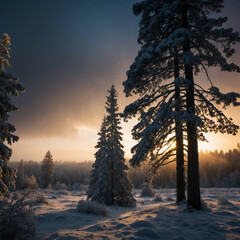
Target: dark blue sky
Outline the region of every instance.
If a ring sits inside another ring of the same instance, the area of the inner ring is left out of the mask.
[[[138,19],[131,13],[132,4],[137,1],[127,0],[123,1],[109,0],[40,0],[29,0],[13,1],[3,1],[4,10],[1,14],[0,28],[2,33],[7,32],[11,37],[12,46],[11,52],[13,71],[28,91],[16,101],[20,111],[12,116],[18,130],[22,136],[59,135],[72,129],[71,123],[80,124],[87,121],[89,125],[99,124],[101,120],[96,122],[96,117],[101,119],[106,92],[112,82],[121,87],[121,82],[125,77],[125,73],[136,54],[138,47],[136,42],[138,30]]]
[[[139,48],[137,41],[139,28],[138,24],[139,19],[132,14],[132,6],[137,0],[1,0],[0,27],[0,34],[7,32],[10,36],[12,44],[11,51],[11,61],[14,73],[26,88],[26,92],[15,101],[20,110],[11,115],[11,121],[16,127],[21,140],[16,146],[17,159],[22,157],[22,149],[30,151],[28,155],[30,159],[34,147],[31,142],[35,141],[35,152],[42,143],[42,152],[33,157],[43,156],[47,148],[62,150],[61,154],[68,153],[61,142],[56,147],[56,139],[50,142],[46,142],[46,138],[69,138],[80,129],[75,126],[80,126],[81,131],[92,136],[92,141],[89,145],[93,154],[96,141],[96,132],[100,125],[104,111],[105,95],[113,82],[119,93],[119,102],[121,111],[128,100],[124,98],[122,83],[126,78],[126,72],[133,61]],[[240,91],[239,74],[224,74],[217,71],[212,71],[211,76],[214,82],[226,91]],[[225,8],[223,14],[229,17],[228,26],[233,27],[236,31],[240,31],[240,0],[225,0]],[[78,154],[86,148],[78,149],[79,145],[87,141],[83,138],[81,143],[68,141],[67,146],[77,145]],[[240,48],[237,44],[236,49],[237,53],[233,59],[236,63],[240,64]],[[236,123],[240,123],[239,109],[231,112],[232,116],[236,118]],[[125,131],[128,135],[128,142],[130,142],[130,126]],[[229,138],[229,142],[239,142],[239,135],[233,140]],[[82,126],[96,130],[92,131],[81,127]],[[86,150],[87,157],[90,150]]]

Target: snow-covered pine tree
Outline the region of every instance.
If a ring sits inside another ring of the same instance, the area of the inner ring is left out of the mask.
[[[144,1],[138,4],[135,4],[133,10],[135,15],[143,14],[140,24],[140,29],[138,41],[142,46],[134,63],[128,72],[128,80],[124,83],[126,95],[131,95],[131,88],[135,88],[134,93],[138,93],[143,96],[140,100],[129,106],[125,110],[126,115],[135,114],[134,111],[138,111],[142,113],[140,117],[140,123],[133,130],[134,138],[143,140],[140,147],[137,146],[132,150],[137,152],[131,161],[132,165],[139,164],[141,160],[151,157],[152,165],[151,174],[154,174],[160,166],[168,163],[166,160],[176,154],[177,166],[177,203],[185,199],[185,185],[184,162],[183,127],[178,112],[181,112],[183,99],[181,86],[179,83],[179,73],[180,69],[178,57],[178,50],[177,45],[170,48],[168,54],[164,53],[163,54],[155,53],[157,45],[170,34],[172,34],[178,24],[174,17],[174,11],[172,11],[168,1]],[[174,93],[170,100],[169,104],[175,100],[172,110],[164,103],[171,94]],[[163,81],[171,78],[176,80],[171,84],[165,85]],[[139,130],[143,131],[144,128],[144,135],[136,134]],[[151,13],[154,13],[155,23],[151,18]],[[152,105],[147,113],[143,110]],[[165,99],[156,104],[155,103],[160,98]],[[172,147],[174,139],[176,143],[176,148]],[[165,138],[169,135],[173,135],[170,139]],[[168,112],[168,118],[164,115]],[[160,128],[158,121],[162,124]],[[179,39],[175,36],[176,41]],[[148,141],[148,147],[146,144]]]
[[[240,68],[236,65],[232,63],[228,65],[226,58],[231,57],[234,52],[232,46],[236,41],[240,41],[239,33],[234,33],[232,29],[226,29],[221,26],[228,20],[221,17],[215,19],[210,17],[209,13],[219,13],[223,7],[223,0],[212,0],[206,1],[200,0],[193,2],[186,0],[182,0],[180,5],[181,19],[181,23],[183,32],[182,53],[182,58],[184,66],[185,78],[187,80],[186,89],[186,110],[188,115],[193,117],[187,123],[188,158],[188,205],[201,210],[198,157],[197,120],[195,117],[197,114],[197,106],[202,114],[203,121],[206,116],[215,117],[221,116],[221,119],[225,118],[223,122],[218,120],[219,131],[225,133],[236,134],[238,127],[231,122],[231,119],[227,119],[218,109],[212,107],[212,105],[202,93],[202,89],[196,88],[197,85],[194,82],[194,72],[198,73],[200,69],[206,72],[207,78],[211,81],[208,75],[207,68],[211,66],[220,66],[222,71],[236,71],[240,72]],[[230,97],[228,105],[232,103],[235,106],[240,104],[237,101],[240,95],[236,93],[228,93],[230,94],[220,96],[216,103],[223,101],[226,96]],[[201,121],[202,130],[211,131],[212,125],[211,120],[208,125]],[[212,86],[208,92],[211,92],[210,97],[214,98],[210,100],[216,100],[214,91],[219,89]],[[219,113],[212,114],[213,109]],[[217,47],[220,42],[222,49]],[[206,106],[211,110],[206,112]],[[206,129],[207,125],[210,128]]]
[[[42,161],[42,182],[43,188],[47,188],[48,186],[52,186],[53,184],[53,180],[54,166],[53,157],[50,151],[47,151],[47,152]]]
[[[92,166],[93,168],[91,172],[90,180],[87,192],[87,197],[90,198],[91,198],[93,193],[94,193],[96,186],[96,184],[99,178],[99,169],[102,164],[103,159],[105,159],[106,154],[107,150],[106,133],[106,125],[107,121],[105,116],[104,115],[100,131],[98,132],[99,138],[97,144],[94,148],[98,149],[96,153],[95,154],[95,161]]]
[[[163,81],[172,77],[175,79],[174,88],[174,97],[175,101],[174,112],[180,112],[182,108],[181,86],[177,82],[180,72],[179,74],[180,69],[178,57],[178,50],[177,45],[168,49],[169,53],[159,54],[155,54],[155,49],[157,45],[169,35],[172,34],[179,22],[179,21],[174,18],[174,12],[170,10],[175,6],[170,6],[169,1],[146,1],[139,4],[135,4],[133,10],[135,15],[139,15],[142,11],[142,19],[140,23],[140,29],[138,42],[143,45],[141,50],[136,58],[137,62],[137,69],[141,71],[133,73],[136,69],[133,64],[134,71],[129,71],[129,75],[134,78],[138,75],[136,80],[141,83],[140,77],[147,83],[148,79],[151,82],[146,85],[149,91],[153,93],[157,97],[155,92],[160,84],[164,87],[159,89],[163,96],[169,95],[170,86],[164,86]],[[177,182],[176,186],[177,190],[177,203],[185,199],[185,184],[184,161],[183,128],[182,123],[177,116],[172,116],[172,120],[167,124],[172,125],[171,132],[175,127],[175,140],[176,146],[175,148],[171,147],[173,142],[172,138],[164,143],[166,149],[165,150],[162,159],[164,159],[169,157],[176,153],[177,170]],[[155,12],[155,22],[151,20],[150,11]],[[152,170],[155,172],[158,167],[155,166]],[[175,35],[174,37],[177,42],[177,38]],[[150,57],[153,53],[154,57]],[[166,164],[165,159],[163,164]]]
[[[9,117],[9,113],[18,110],[16,106],[12,104],[12,97],[16,97],[25,90],[18,82],[17,78],[13,77],[13,75],[7,72],[5,68],[11,66],[8,60],[10,57],[10,38],[8,34],[4,34],[0,39],[0,196],[8,191],[10,187],[14,186],[16,175],[15,170],[8,166],[8,162],[12,154],[12,151],[6,144],[10,145],[15,142],[20,138],[13,134],[16,130],[14,126],[8,121]]]
[[[125,164],[123,145],[121,144],[122,138],[120,123],[120,117],[118,112],[117,96],[117,92],[113,84],[107,97],[106,106],[107,115],[106,120],[106,150],[105,157],[101,160],[101,164],[98,168],[98,178],[96,184],[95,189],[92,195],[92,200],[109,205],[117,205],[121,206],[130,207],[135,206],[136,201],[131,193],[133,186],[126,173],[126,171],[128,168]]]
[[[175,156],[176,150],[170,146],[177,138],[172,134],[177,131],[174,125],[173,119],[182,123],[182,130],[187,134],[188,146],[187,150],[188,156],[188,205],[197,209],[201,209],[199,185],[197,136],[199,140],[205,140],[203,132],[216,132],[236,134],[238,127],[233,123],[231,118],[227,118],[214,104],[222,103],[224,108],[229,105],[238,106],[237,99],[240,95],[236,93],[222,94],[213,84],[207,91],[193,81],[193,72],[196,76],[200,71],[205,71],[207,78],[211,81],[208,75],[207,68],[211,66],[220,66],[222,71],[239,71],[239,67],[232,63],[228,64],[226,58],[231,57],[235,50],[230,46],[239,40],[239,34],[230,29],[225,29],[221,26],[228,19],[220,17],[215,19],[208,16],[210,12],[220,12],[223,6],[223,1],[212,0],[208,1],[168,0],[147,0],[133,5],[134,15],[142,15],[138,42],[143,45],[134,62],[127,73],[128,79],[123,83],[126,95],[138,94],[142,97],[125,108],[125,115],[130,117],[140,113],[139,122],[133,129],[133,137],[140,142],[132,150],[134,154],[131,160],[131,165],[137,165],[147,158],[151,159],[153,172],[161,166],[171,161],[170,157]],[[177,110],[177,105],[180,101],[180,111]],[[220,43],[222,48],[216,46]],[[177,67],[179,71],[174,71]],[[174,76],[175,80],[171,81]]]

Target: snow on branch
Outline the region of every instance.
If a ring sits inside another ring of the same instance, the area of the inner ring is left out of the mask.
[[[223,104],[224,109],[225,108],[230,105],[232,104],[234,106],[239,106],[240,104],[240,102],[236,101],[240,98],[240,94],[235,92],[230,92],[225,94],[221,92],[220,92],[219,88],[213,86],[209,89],[211,96],[212,94],[212,98],[211,100],[216,102],[218,104]]]

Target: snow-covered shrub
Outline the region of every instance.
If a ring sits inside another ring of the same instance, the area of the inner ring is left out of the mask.
[[[54,186],[54,190],[67,190],[68,189],[67,185],[63,183],[57,182]]]
[[[167,196],[166,200],[169,201],[174,201],[174,198],[170,196]]]
[[[152,188],[150,184],[146,184],[146,186],[145,184],[141,191],[141,197],[153,197],[155,193],[155,192]]]
[[[59,190],[55,193],[65,195],[69,195],[69,192],[66,190]]]
[[[109,214],[109,209],[106,205],[98,203],[94,201],[88,200],[89,199],[85,200],[80,200],[77,205],[76,209],[78,212],[82,212],[90,214],[93,214],[101,216],[108,216]]]
[[[219,196],[218,203],[221,205],[230,205],[231,204],[228,199],[227,199],[223,197]]]
[[[46,194],[55,194],[55,191],[51,189],[45,189],[44,192]]]
[[[34,203],[40,204],[43,203],[44,204],[48,204],[48,200],[47,202],[45,194],[41,193],[39,193],[35,196],[34,197],[34,201],[33,199]]]
[[[73,191],[82,191],[83,188],[81,183],[73,183],[73,184],[68,186],[68,190]]]
[[[145,201],[143,200],[141,200],[137,202],[140,203],[138,204],[145,205]]]
[[[25,180],[26,188],[35,189],[39,188],[38,187],[38,184],[35,176],[33,174],[31,177],[25,176]]]
[[[49,184],[47,187],[47,188],[44,189],[48,190],[52,190],[53,189],[52,185]]]
[[[82,191],[71,191],[71,194],[74,196],[82,196],[86,194],[86,192]]]
[[[26,201],[26,195],[23,196],[19,194],[16,194],[11,197],[7,199],[6,197],[0,201],[0,239],[17,240],[33,239],[33,237],[36,231],[38,224],[34,209],[33,210],[32,206],[29,201]]]
[[[82,185],[82,191],[87,192],[88,186],[89,185]]]
[[[10,193],[6,196],[9,198],[12,198],[18,200],[23,197],[23,194],[20,192],[13,192],[15,193]]]
[[[209,212],[211,211],[211,209],[208,205],[206,200],[205,202],[202,198],[201,201],[202,210]]]
[[[158,193],[157,192],[154,196],[153,200],[151,201],[156,202],[162,202],[163,201],[162,196]]]

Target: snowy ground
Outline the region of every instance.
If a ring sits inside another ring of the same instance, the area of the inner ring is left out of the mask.
[[[36,206],[39,224],[37,233],[35,239],[62,239],[66,240],[79,239],[108,239],[112,240],[117,239],[165,239],[185,240],[210,239],[214,239],[218,240],[227,239],[240,239],[240,189],[216,189],[202,189],[202,198],[207,206],[203,210],[190,212],[186,210],[184,204],[179,206],[175,204],[175,190],[169,189],[155,190],[161,194],[163,202],[152,202],[152,198],[141,198],[139,191],[134,192],[138,202],[136,208],[110,207],[110,216],[104,217],[80,213],[75,210],[78,200],[86,198],[81,192],[71,192],[67,195],[54,192],[50,192],[45,195],[49,204],[40,204]]]

